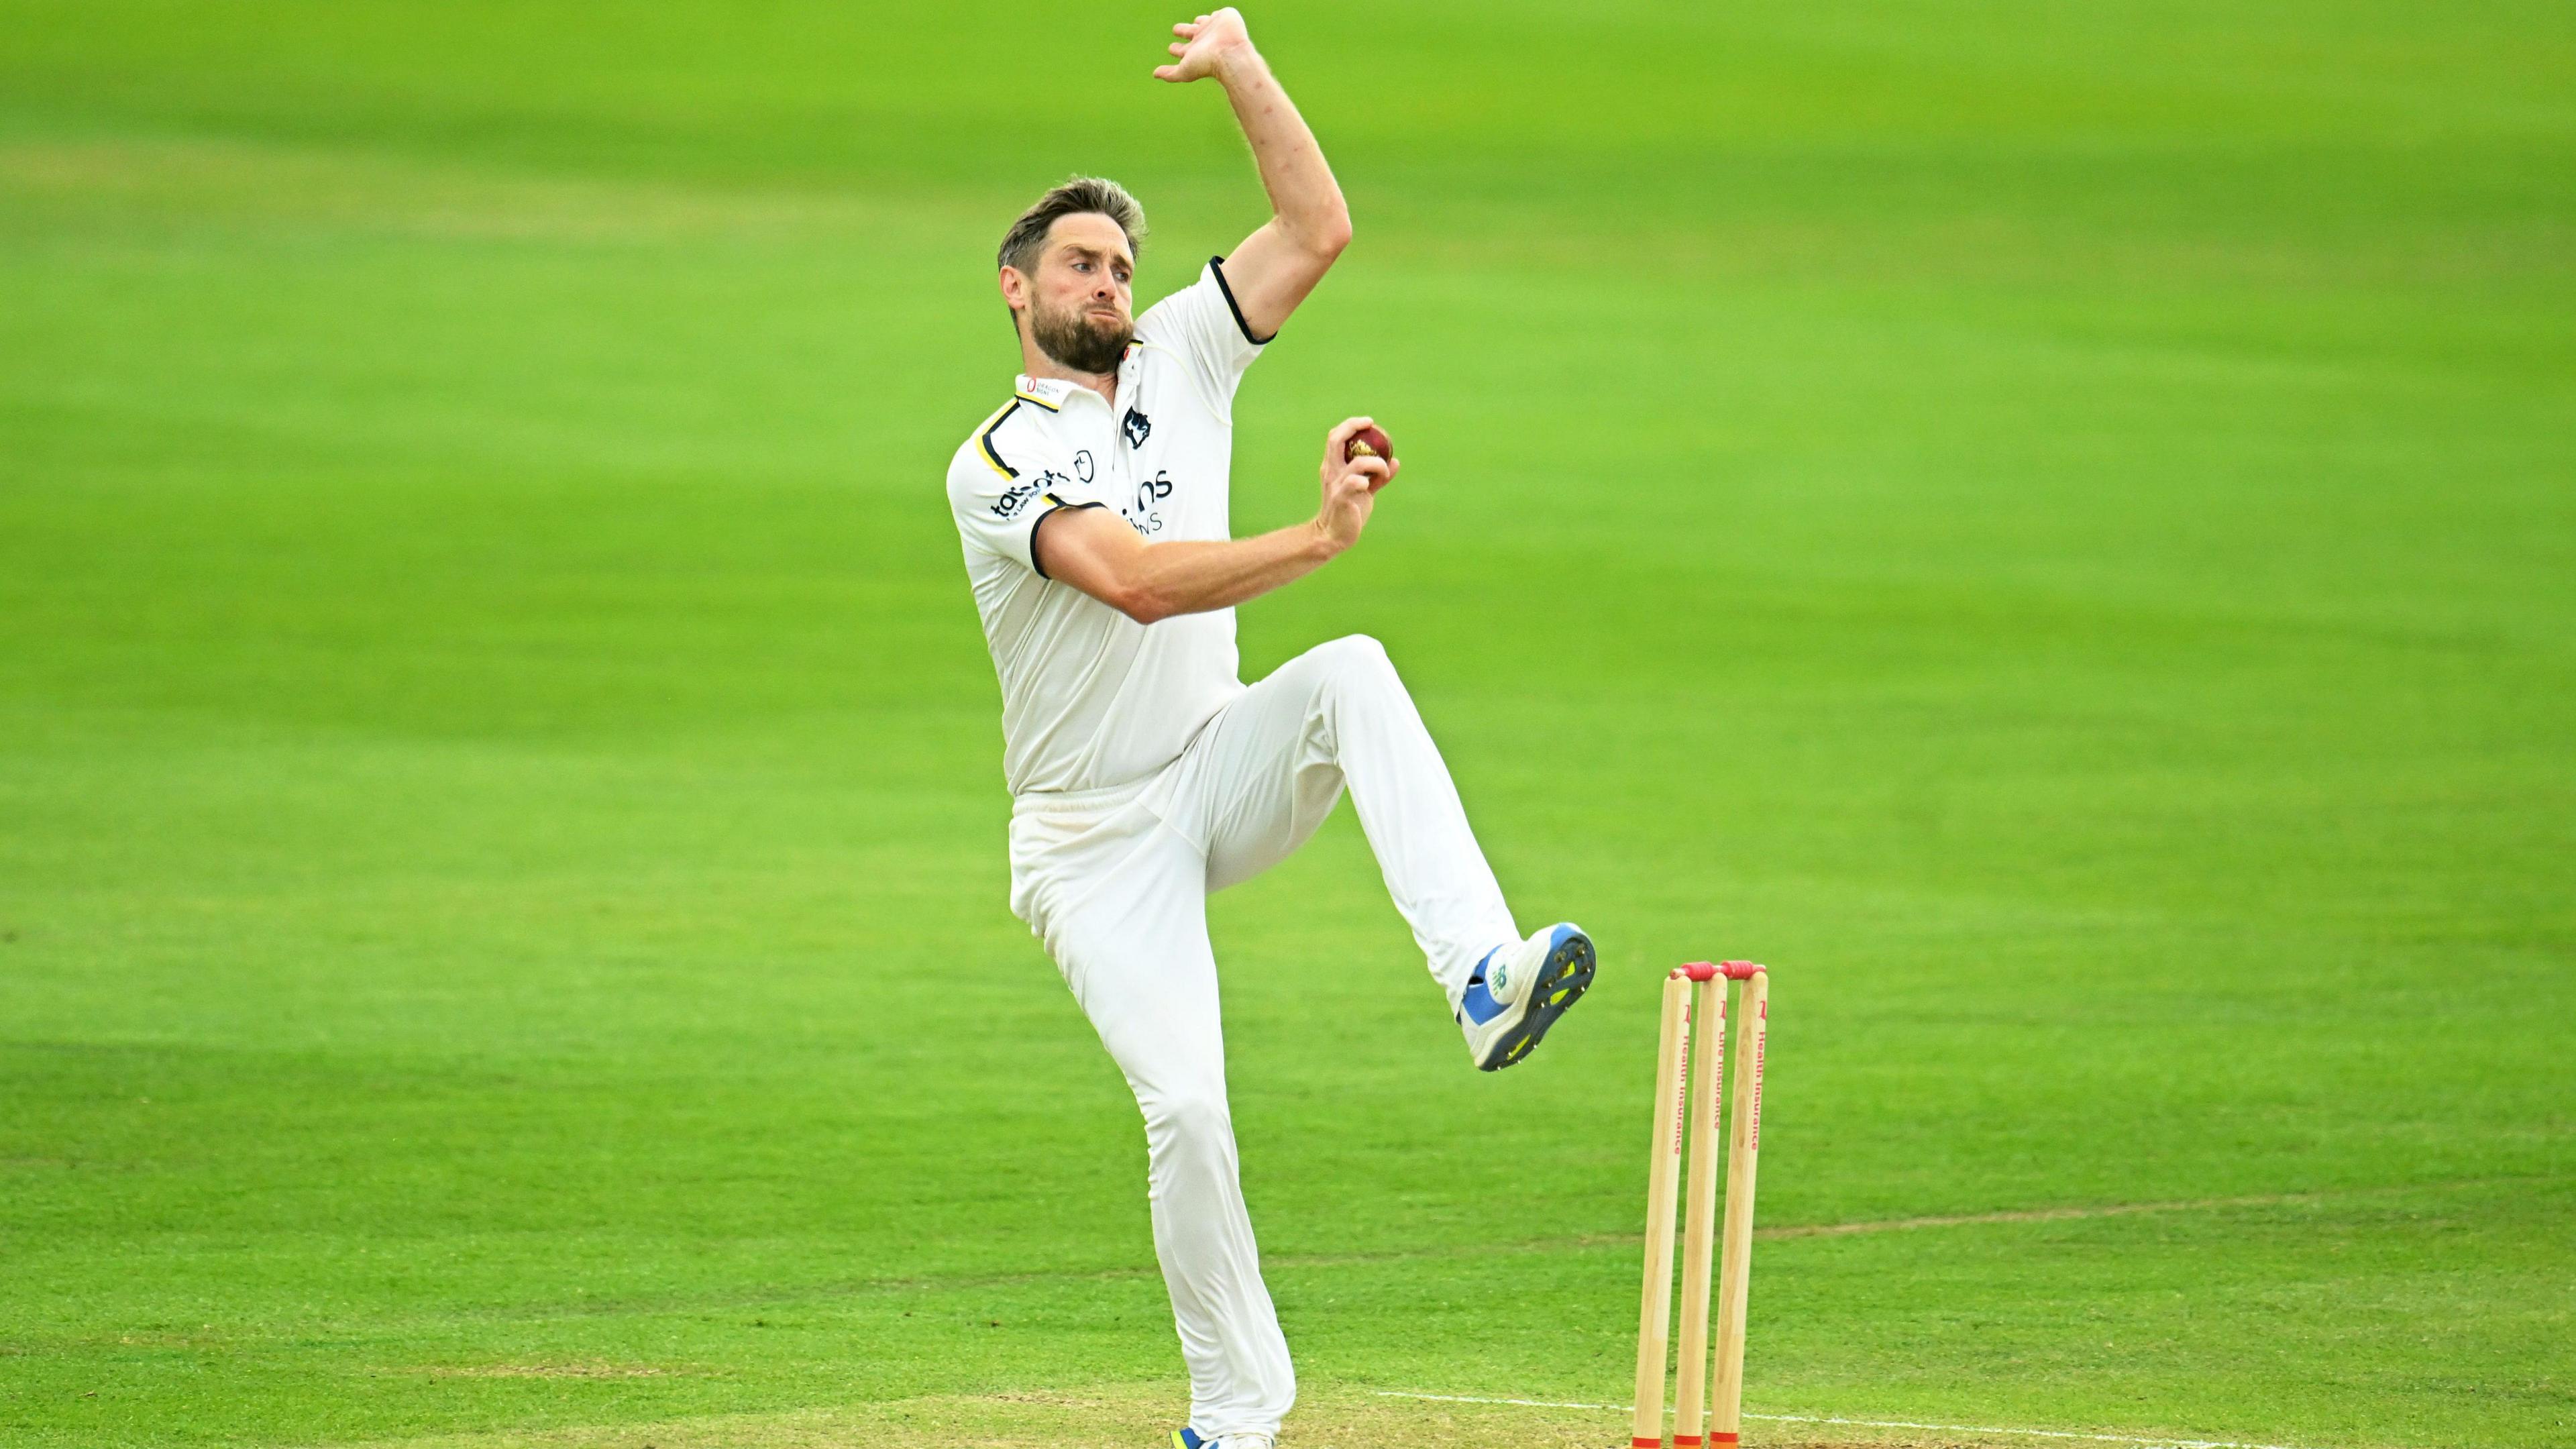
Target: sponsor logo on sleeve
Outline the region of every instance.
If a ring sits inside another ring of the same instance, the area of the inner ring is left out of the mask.
[[[991,506],[990,511],[995,517],[1006,520],[1015,517],[1042,490],[1039,482],[1023,482],[1014,484],[1004,490]]]
[[[1051,469],[1045,469],[1033,480],[1014,484],[1005,490],[991,506],[991,511],[996,518],[1011,519],[1024,510],[1032,501],[1053,490],[1069,487],[1073,481],[1064,474]]]

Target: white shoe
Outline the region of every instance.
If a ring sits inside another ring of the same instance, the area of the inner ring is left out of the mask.
[[[1596,951],[1588,935],[1572,923],[1560,923],[1537,932],[1523,942],[1491,951],[1475,970],[1456,1014],[1477,1067],[1491,1072],[1514,1064],[1530,1053],[1561,1014],[1580,998],[1595,976]]]

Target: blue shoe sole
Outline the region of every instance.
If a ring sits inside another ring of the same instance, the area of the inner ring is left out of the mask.
[[[1553,947],[1542,968],[1542,976],[1531,1004],[1521,1021],[1503,1037],[1491,1059],[1480,1067],[1486,1071],[1500,1070],[1521,1061],[1538,1045],[1555,1021],[1585,993],[1595,974],[1596,958],[1593,943],[1581,931],[1573,931]]]

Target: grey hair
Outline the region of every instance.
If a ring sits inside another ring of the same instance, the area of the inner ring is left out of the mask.
[[[1105,178],[1076,176],[1050,190],[1013,222],[998,248],[997,264],[1033,275],[1041,249],[1054,222],[1064,216],[1087,213],[1105,214],[1122,229],[1132,253],[1140,250],[1147,231],[1143,210],[1135,198],[1116,182]]]

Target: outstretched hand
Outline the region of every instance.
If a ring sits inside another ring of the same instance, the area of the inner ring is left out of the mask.
[[[1226,7],[1172,27],[1179,38],[1168,47],[1176,62],[1156,67],[1153,76],[1166,82],[1184,83],[1217,74],[1223,59],[1237,51],[1251,51],[1252,45],[1244,19],[1236,8]]]
[[[1392,480],[1401,463],[1370,455],[1353,460],[1347,455],[1351,438],[1363,428],[1372,425],[1374,419],[1365,416],[1346,419],[1328,433],[1321,471],[1322,500],[1315,526],[1336,554],[1354,545],[1372,514],[1376,492]]]

